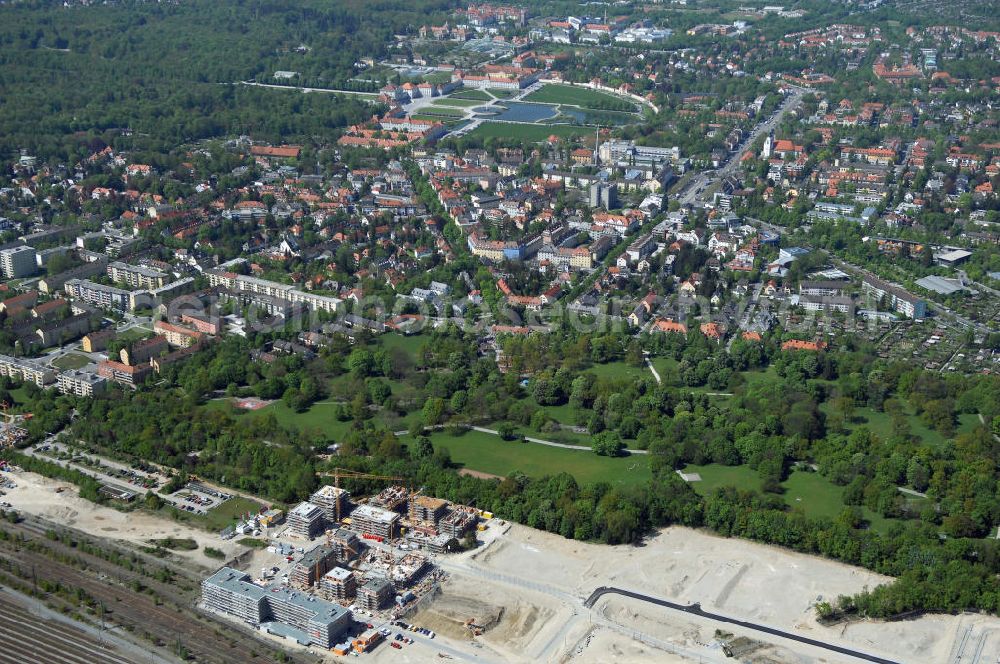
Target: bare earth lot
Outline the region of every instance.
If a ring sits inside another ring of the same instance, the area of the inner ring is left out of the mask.
[[[890,581],[871,572],[830,561],[739,540],[725,539],[684,528],[667,528],[640,547],[606,547],[572,541],[516,525],[475,554],[449,558],[453,579],[466,575],[479,577],[471,592],[458,583],[446,585],[440,598],[417,618],[438,624],[443,634],[452,635],[440,618],[477,597],[490,608],[502,603],[507,609],[495,630],[475,639],[504,657],[510,647],[525,661],[607,661],[608,657],[630,661],[727,661],[714,635],[718,628],[755,641],[745,661],[774,662],[823,662],[858,661],[842,655],[677,612],[627,598],[608,595],[590,611],[559,596],[563,594],[583,600],[596,586],[611,585],[683,603],[700,602],[705,610],[760,623],[901,662],[954,663],[964,642],[963,662],[994,662],[1000,657],[1000,619],[972,615],[952,616],[933,615],[892,624],[863,622],[824,628],[814,620],[814,603]],[[525,615],[545,615],[555,610],[552,620],[529,623]],[[507,632],[499,631],[506,620],[512,623]],[[525,583],[520,590],[511,579]]]
[[[244,550],[235,540],[224,541],[214,534],[142,511],[124,512],[98,505],[79,497],[77,487],[67,482],[58,482],[33,473],[5,474],[17,483],[17,488],[8,490],[5,499],[14,509],[50,520],[57,524],[77,529],[95,536],[137,544],[148,545],[148,540],[168,537],[193,539],[198,542],[198,549],[191,551],[174,550],[173,555],[186,558],[208,570],[218,569],[220,563],[203,555],[204,547],[213,547],[224,552],[228,558]]]

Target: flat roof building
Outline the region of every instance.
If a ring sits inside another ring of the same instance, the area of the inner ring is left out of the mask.
[[[459,508],[454,510],[439,522],[438,527],[440,534],[449,536],[456,539],[462,538],[467,531],[475,526],[478,521],[478,516],[474,510],[466,508]]]
[[[424,525],[436,529],[439,520],[445,516],[447,509],[447,501],[433,497],[420,495],[414,497],[410,500],[409,513],[410,521],[415,524]]]
[[[329,599],[343,602],[352,600],[356,596],[357,590],[357,582],[354,573],[347,569],[342,567],[335,567],[324,574],[320,582],[320,589]]]
[[[57,375],[57,388],[61,393],[84,397],[91,397],[104,391],[107,387],[107,379],[94,373],[76,370],[67,370]]]
[[[22,380],[26,382],[31,382],[42,388],[56,380],[56,372],[38,362],[33,360],[13,357],[5,355],[0,355],[0,375]]]
[[[941,265],[952,267],[966,261],[972,256],[972,252],[962,249],[952,249],[934,255],[933,259]]]
[[[968,290],[961,280],[942,277],[934,275],[930,275],[917,280],[915,283],[925,289],[944,295],[949,295],[966,290]]]
[[[394,511],[399,509],[406,504],[409,498],[409,492],[404,486],[394,485],[388,487],[375,496],[370,500],[371,504],[388,510]]]
[[[339,522],[338,517],[341,518],[346,515],[346,511],[350,495],[348,491],[331,485],[327,485],[314,492],[310,498],[310,502],[318,506],[323,510],[325,522],[328,527],[335,527]]]
[[[323,530],[323,512],[321,508],[314,504],[309,502],[302,502],[290,511],[287,516],[288,528],[294,534],[309,539]]]
[[[362,546],[358,537],[355,533],[345,528],[338,528],[327,533],[328,541],[334,548],[336,552],[336,560],[340,563],[346,563],[360,556],[361,546]]]
[[[8,279],[14,279],[29,276],[35,273],[37,269],[36,250],[29,246],[23,245],[7,249],[0,250],[0,268],[4,277]]]
[[[390,582],[386,579],[379,577],[373,577],[365,580],[364,584],[357,589],[357,597],[356,602],[357,606],[367,611],[377,611],[388,605],[392,598],[394,591]]]
[[[130,265],[120,261],[116,261],[109,264],[107,268],[107,276],[116,283],[124,283],[134,289],[154,289],[163,287],[167,283],[168,275],[162,271],[141,266]]]
[[[124,312],[133,309],[152,305],[152,298],[148,291],[131,291],[86,280],[78,279],[70,279],[64,283],[64,292],[70,296],[100,307]]]
[[[332,648],[342,637],[353,622],[350,612],[340,606],[304,593],[283,588],[265,588],[252,583],[248,574],[224,566],[202,582],[202,601],[207,608],[250,624],[270,633],[293,639],[302,645],[315,645],[328,649]]]
[[[853,308],[853,301],[850,297],[834,296],[820,296],[803,294],[799,296],[798,305],[809,311],[816,311],[850,313]]]
[[[387,539],[391,539],[395,532],[397,523],[400,518],[400,514],[384,509],[369,505],[360,505],[353,510],[351,517],[352,526],[363,535],[370,535]]]
[[[850,286],[849,282],[830,280],[822,280],[812,281],[802,280],[799,285],[799,293],[803,295],[828,297],[841,296],[845,295]]]
[[[301,559],[295,562],[292,567],[289,576],[290,585],[305,590],[310,589],[325,574],[333,567],[336,561],[336,551],[334,547],[321,544],[306,552]]]
[[[878,300],[885,298],[890,308],[911,318],[924,318],[927,313],[927,305],[926,301],[913,295],[900,287],[877,278],[866,276],[862,283],[862,289],[864,293]]]
[[[216,269],[208,269],[205,273],[212,287],[223,287],[234,291],[251,293],[287,301],[296,304],[301,304],[310,308],[330,312],[337,311],[342,302],[339,298],[303,291],[291,285],[274,282],[250,276],[236,274]]]

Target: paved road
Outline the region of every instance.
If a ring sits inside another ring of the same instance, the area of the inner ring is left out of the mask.
[[[721,165],[717,170],[703,172],[694,176],[682,190],[677,192],[678,201],[683,205],[692,203],[699,194],[713,182],[732,174],[739,167],[739,160],[746,148],[761,136],[775,128],[786,114],[799,106],[806,90],[797,88],[790,95],[783,100],[774,114],[765,121],[757,125],[730,155],[726,162]]]
[[[602,597],[607,594],[616,594],[696,616],[734,625],[794,641],[858,659],[883,664],[898,664],[897,662],[872,655],[781,630],[769,626],[740,620],[726,616],[705,611],[701,607],[699,603],[685,605],[619,588],[603,586],[596,588],[584,603],[589,609]]]

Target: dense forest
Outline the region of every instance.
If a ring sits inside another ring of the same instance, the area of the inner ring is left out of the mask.
[[[371,115],[369,103],[336,95],[303,95],[298,92],[249,88],[238,84],[275,69],[295,70],[332,88],[348,88],[358,58],[383,55],[395,32],[406,32],[456,4],[447,0],[344,2],[255,0],[222,3],[211,0],[195,0],[178,3],[123,2],[112,5],[64,6],[57,2],[4,4],[0,11],[0,157],[9,158],[22,148],[45,159],[66,160],[89,153],[87,143],[96,137],[123,148],[168,151],[180,143],[215,136],[249,134],[262,141],[301,140],[318,135],[328,140],[336,129]]]

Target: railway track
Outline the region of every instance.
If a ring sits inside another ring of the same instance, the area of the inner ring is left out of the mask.
[[[118,655],[114,649],[82,631],[54,621],[41,619],[31,613],[10,596],[0,593],[0,662],[15,662],[42,661],[63,664],[91,664],[96,661],[105,664],[130,664],[136,660]]]
[[[47,536],[48,530],[67,531],[32,519],[17,524],[2,524],[6,531],[23,535],[26,539],[62,556],[72,556],[74,562],[70,564],[55,560],[15,541],[0,541],[0,555],[17,565],[24,579],[36,578],[59,583],[62,588],[81,590],[103,609],[105,620],[172,651],[184,650],[197,661],[224,664],[246,664],[260,657],[273,659],[278,650],[236,626],[213,619],[195,609],[196,593],[122,567]],[[40,660],[19,655],[20,642],[29,640],[22,625],[0,623],[0,664]],[[43,660],[68,664],[90,664],[94,662],[124,664],[135,660],[92,656],[79,661],[68,656],[63,659]],[[75,607],[75,602],[58,594],[50,594],[47,600]],[[185,578],[190,588],[198,588],[195,578]],[[303,656],[292,656],[292,661],[305,661]],[[102,541],[98,544],[103,548],[114,548]],[[4,652],[11,652],[9,661],[4,659]],[[15,642],[6,649],[8,637]],[[91,540],[83,534],[77,534],[81,538]]]

